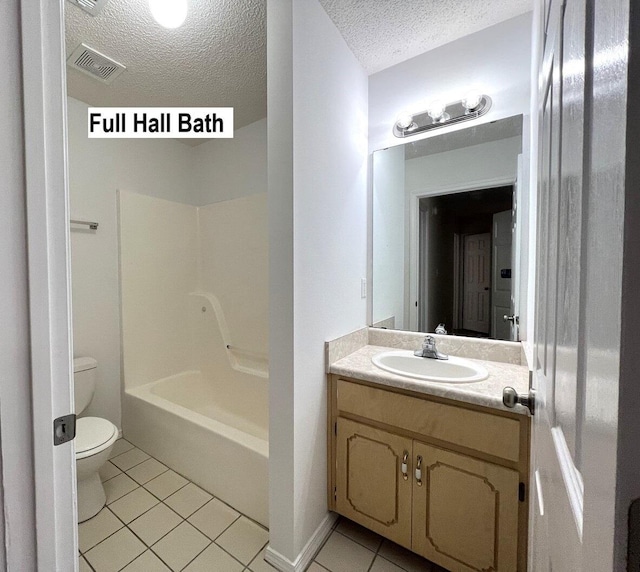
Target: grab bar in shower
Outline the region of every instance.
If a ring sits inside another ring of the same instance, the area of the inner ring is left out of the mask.
[[[225,346],[228,350],[237,352],[238,353],[262,359],[268,359],[268,357],[264,354],[241,348],[228,344]]]
[[[72,219],[70,221],[71,224],[88,226],[90,230],[97,230],[99,225],[99,223],[97,222]]]

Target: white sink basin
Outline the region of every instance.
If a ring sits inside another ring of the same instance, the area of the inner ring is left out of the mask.
[[[452,356],[447,360],[440,360],[415,356],[411,350],[396,350],[380,353],[372,358],[372,363],[379,368],[394,374],[433,382],[456,383],[469,383],[483,380],[488,377],[488,371],[480,365],[463,358]]]

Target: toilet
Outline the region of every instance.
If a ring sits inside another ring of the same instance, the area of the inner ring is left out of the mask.
[[[108,420],[96,417],[79,417],[76,422],[75,452],[77,475],[77,494],[78,522],[82,522],[95,516],[104,506],[106,502],[106,494],[98,472],[108,460],[114,444],[118,437],[118,428]],[[74,359],[74,391],[76,415],[81,415],[91,401],[95,390],[97,361],[90,357],[80,357]]]

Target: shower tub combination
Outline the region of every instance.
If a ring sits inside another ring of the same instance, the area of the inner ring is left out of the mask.
[[[123,401],[123,423],[125,436],[160,461],[249,517],[266,526],[268,521],[268,369],[266,357],[236,350],[226,342],[224,318],[215,296],[204,293],[193,293],[189,311],[194,321],[194,342],[196,353],[201,356],[200,369],[187,371],[127,389],[126,380]],[[210,319],[215,318],[215,328]]]
[[[268,361],[266,357],[268,321],[268,250],[266,193],[199,207],[119,190],[120,272],[123,368],[123,436],[177,472],[261,524],[268,525]]]

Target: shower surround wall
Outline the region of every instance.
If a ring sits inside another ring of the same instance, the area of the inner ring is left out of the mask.
[[[145,450],[212,493],[263,524],[267,525],[268,441],[267,285],[268,273],[267,201],[265,193],[198,207],[122,191],[119,199],[123,369],[123,426],[125,435]],[[237,471],[231,467],[251,467],[250,471]]]

